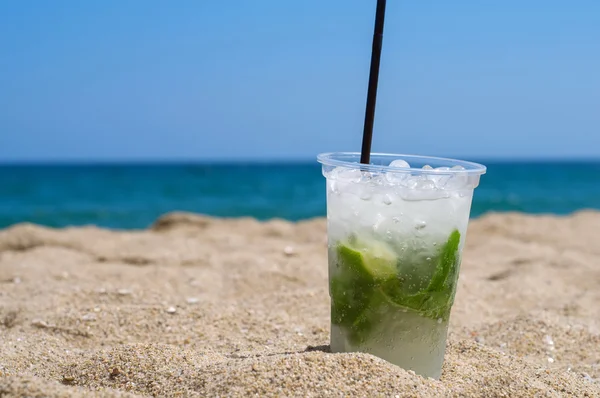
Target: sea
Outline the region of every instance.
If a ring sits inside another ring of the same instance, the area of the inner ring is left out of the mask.
[[[278,218],[294,221],[326,216],[325,181],[317,161],[300,163],[251,163],[125,164],[58,164],[0,165],[0,229],[19,223],[26,222],[55,227],[94,225],[114,229],[146,229],[162,214],[175,211],[185,211],[220,217],[252,217],[262,220]],[[600,161],[482,161],[488,169],[475,192],[471,216],[478,217],[490,212],[503,212],[514,211],[527,213],[565,215],[584,209],[600,209]]]

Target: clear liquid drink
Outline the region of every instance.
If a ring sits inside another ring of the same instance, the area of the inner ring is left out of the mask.
[[[439,378],[444,358],[449,318],[454,299],[474,188],[478,185],[481,174],[485,173],[485,167],[475,163],[439,158],[399,155],[372,154],[370,165],[359,164],[359,153],[332,153],[319,155],[318,159],[327,180],[327,198],[329,283],[331,302],[331,348],[333,352],[367,352],[426,377]]]

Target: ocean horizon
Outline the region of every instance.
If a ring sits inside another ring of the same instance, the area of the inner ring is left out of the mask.
[[[295,221],[326,216],[325,181],[317,161],[248,160],[234,162],[220,161],[112,161],[16,162],[0,164],[0,229],[19,223],[28,222],[53,227],[92,225],[115,229],[145,229],[163,214],[175,211],[193,212],[218,217],[251,217],[261,220],[277,218]],[[493,159],[469,159],[486,165],[488,169],[475,193],[470,217],[478,217],[486,213],[515,211],[524,213],[566,215],[583,209],[600,209],[600,160]]]

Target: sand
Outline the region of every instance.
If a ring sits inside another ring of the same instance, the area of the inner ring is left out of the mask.
[[[0,232],[0,397],[243,396],[522,397],[600,397],[600,213],[586,211],[563,217],[492,214],[470,222],[456,301],[452,313],[448,348],[441,380],[425,379],[367,354],[329,354],[329,305],[326,258],[326,223],[322,218],[294,224],[278,220],[263,223],[250,219],[218,219],[183,213],[167,214],[146,231],[111,231],[93,227],[54,229],[22,223]]]

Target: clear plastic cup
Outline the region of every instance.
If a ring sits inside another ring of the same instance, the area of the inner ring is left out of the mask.
[[[487,170],[483,165],[459,160],[408,155],[372,154],[370,165],[359,164],[360,153],[328,153],[317,156],[327,183],[329,286],[331,301],[331,352],[367,352],[426,377],[439,378],[444,358],[449,318],[454,299],[474,188],[478,186],[480,177]]]

